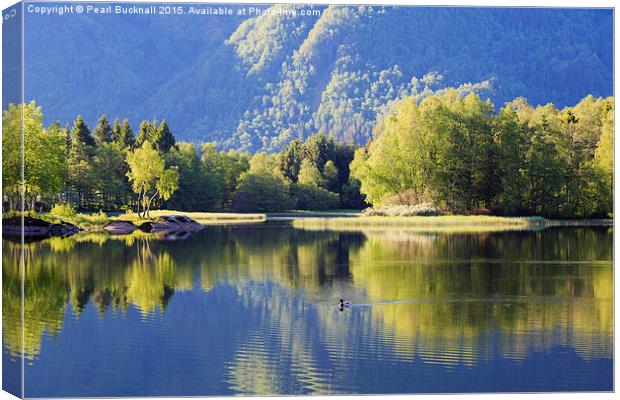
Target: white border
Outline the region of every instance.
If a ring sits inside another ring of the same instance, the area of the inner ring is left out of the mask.
[[[609,8],[615,8],[615,1],[605,0],[591,0],[587,1],[569,0],[504,0],[500,1],[482,0],[425,0],[421,1],[403,0],[307,0],[301,1],[297,0],[281,1],[231,0],[221,1],[208,0],[200,2],[218,4],[229,3],[268,4],[276,3],[295,4],[368,4],[414,6],[450,6],[515,7],[546,7]],[[438,395],[390,395],[368,396],[351,396],[341,397],[345,399],[399,399],[424,400],[455,399],[471,400],[478,399],[518,399],[524,397],[528,399],[566,400],[599,399],[608,399],[617,397],[615,393],[561,393],[539,394],[491,394],[460,394]],[[616,14],[614,9],[614,96],[619,78],[617,73],[618,55],[615,44],[618,43],[618,32],[615,28],[616,24]],[[619,325],[615,315],[619,304],[618,297],[614,297],[614,344]],[[619,373],[615,365],[619,355],[618,348],[614,346],[614,386],[618,381]],[[135,0],[131,3],[184,3],[184,0],[153,1],[141,0]],[[620,192],[619,185],[615,183],[614,194],[614,208],[616,211]],[[18,2],[12,0],[0,0],[0,8],[4,9]],[[11,394],[0,391],[0,400],[15,399]],[[620,139],[614,143],[614,154],[620,154]],[[335,398],[337,396],[313,396],[312,399],[322,400]],[[619,236],[614,234],[614,249],[618,248]],[[297,399],[300,397],[290,396],[281,396],[277,399]],[[618,121],[619,108],[615,107],[615,121]],[[169,397],[160,399],[187,399],[187,397]],[[614,295],[618,286],[618,280],[614,279]],[[230,399],[230,397],[209,397],[209,399]],[[617,264],[614,250],[614,271]],[[252,397],[256,399],[265,399],[274,397]],[[77,3],[85,3],[88,1],[71,1]],[[0,29],[0,44],[2,41],[2,34]],[[619,166],[615,165],[615,176]],[[0,92],[3,87],[0,79]],[[0,66],[2,56],[0,52]]]

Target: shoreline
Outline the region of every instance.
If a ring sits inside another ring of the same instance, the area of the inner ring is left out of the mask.
[[[122,221],[138,222],[142,223],[164,215],[179,215],[186,216],[198,222],[203,225],[241,224],[248,224],[261,223],[267,221],[267,215],[260,213],[232,213],[225,212],[221,213],[213,212],[189,212],[169,210],[154,210],[150,212],[150,218],[140,218],[135,214],[124,214],[117,216],[111,217],[111,220]]]
[[[384,217],[380,216],[347,218],[339,217],[335,218],[327,217],[323,218],[311,217],[292,219],[292,226],[298,229],[321,231],[342,231],[340,232],[367,230],[379,231],[396,230],[405,230],[427,232],[465,233],[519,230],[540,230],[553,227],[573,227],[604,226],[613,227],[613,219],[597,220],[552,220],[539,217],[509,217],[453,215],[449,216],[422,216],[400,217]]]
[[[117,221],[127,221],[140,225],[163,215],[183,215],[191,218],[205,226],[220,225],[232,225],[261,224],[269,222],[290,222],[291,226],[297,229],[320,231],[350,231],[371,230],[375,231],[402,230],[436,232],[488,232],[514,230],[537,230],[555,227],[576,227],[599,226],[613,227],[613,219],[556,220],[539,217],[516,217],[451,215],[439,216],[363,216],[354,210],[322,211],[297,211],[274,213],[226,213],[188,212],[165,210],[156,210],[151,212],[151,218],[139,219],[136,214],[123,214],[106,218],[104,224],[74,224],[82,231],[92,232],[101,231],[108,222]],[[4,223],[11,218],[3,218],[3,233],[8,234],[20,231],[22,226]],[[41,215],[40,220],[50,219],[50,215]],[[53,225],[63,223],[56,216]]]

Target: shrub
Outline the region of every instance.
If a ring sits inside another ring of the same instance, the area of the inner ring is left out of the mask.
[[[60,203],[53,206],[49,213],[40,215],[40,217],[51,222],[58,222],[58,220],[76,225],[82,228],[100,228],[109,223],[110,219],[102,210],[97,213],[89,214],[76,213],[75,208],[71,205]]]
[[[362,209],[368,206],[365,200],[365,196],[360,193],[360,184],[359,180],[351,178],[343,184],[340,190],[341,196],[341,207],[343,208]]]
[[[340,200],[337,194],[316,186],[304,185],[300,184],[294,186],[293,191],[294,196],[297,200],[296,209],[303,210],[326,210],[339,208]]]
[[[234,206],[237,210],[245,212],[271,212],[287,210],[291,209],[295,202],[290,198],[289,188],[285,181],[282,177],[272,175],[253,173],[247,173],[241,180],[234,196]]]
[[[109,222],[109,218],[102,210],[97,213],[89,214],[79,214],[76,219],[76,223],[81,226],[104,226]]]
[[[132,214],[133,212],[132,207],[129,205],[125,205],[120,209],[122,210],[124,214]]]
[[[76,211],[73,205],[62,203],[58,203],[53,206],[49,214],[54,217],[62,218],[74,218],[76,215]]]

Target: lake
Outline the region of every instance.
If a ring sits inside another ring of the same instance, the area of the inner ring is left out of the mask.
[[[613,389],[613,232],[611,227],[550,228],[545,230],[463,234],[418,232],[403,230],[344,232],[299,230],[281,222],[239,226],[214,226],[175,241],[139,232],[125,237],[90,232],[26,245],[25,316],[25,379],[27,397],[182,395],[485,392],[510,391],[609,391]],[[3,239],[3,353],[4,379],[18,379],[21,353],[19,245]],[[342,297],[353,304],[341,310],[336,303]]]

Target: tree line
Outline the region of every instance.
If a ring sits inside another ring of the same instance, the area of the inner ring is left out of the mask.
[[[361,181],[361,191],[373,205],[397,203],[414,204],[430,202],[458,213],[490,212],[501,215],[536,215],[558,218],[607,217],[613,210],[613,151],[614,107],[613,98],[595,98],[588,96],[574,106],[560,110],[551,104],[532,108],[523,97],[507,103],[496,114],[493,104],[472,93],[464,97],[450,89],[417,102],[414,98],[405,98],[398,105],[395,112],[378,123],[375,128],[375,139],[356,151],[355,158],[351,165],[352,177]]]
[[[38,211],[48,209],[54,204],[67,203],[81,210],[105,210],[134,211],[144,216],[153,207],[195,211],[278,211],[294,209],[314,210],[364,207],[364,200],[359,191],[359,184],[349,178],[349,165],[353,158],[355,147],[335,143],[333,139],[320,134],[309,137],[306,141],[294,140],[283,152],[275,154],[258,153],[254,155],[236,151],[219,151],[214,143],[204,143],[199,146],[185,142],[178,142],[166,121],[142,121],[136,134],[127,119],[111,121],[103,114],[92,131],[80,115],[71,126],[62,127],[58,122],[44,128],[42,108],[34,102],[22,105],[11,105],[3,113],[3,164],[4,206],[11,210],[20,209],[21,155],[22,116],[24,121],[24,200],[26,209]]]
[[[221,152],[214,143],[195,144],[177,141],[166,121],[143,121],[135,134],[127,119],[110,121],[102,114],[92,131],[80,115],[71,126],[61,127],[58,122],[44,128],[42,108],[35,103],[11,105],[3,113],[3,203],[7,209],[20,209],[21,153],[22,116],[24,123],[24,201],[27,210],[45,210],[58,203],[68,203],[82,210],[131,210],[145,216],[152,207],[191,211],[216,211],[271,212],[295,209],[318,210],[400,204],[432,203],[440,208],[457,213],[491,213],[501,215],[536,215],[560,218],[608,217],[612,211],[613,161],[613,98],[586,97],[575,106],[560,110],[552,105],[533,107],[522,97],[508,103],[496,113],[493,104],[473,93],[463,96],[458,90],[448,89],[423,98],[405,97],[390,112],[375,123],[373,140],[361,147],[339,143],[321,133],[291,141],[281,152],[252,154],[233,150]]]

